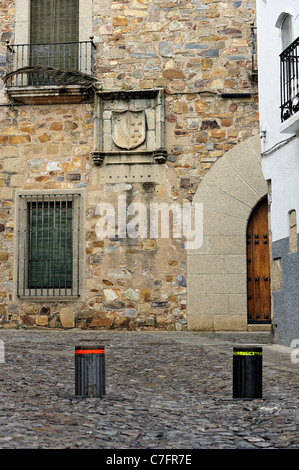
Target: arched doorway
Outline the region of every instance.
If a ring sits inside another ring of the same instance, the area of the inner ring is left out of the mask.
[[[270,283],[270,264],[269,245],[268,222],[268,205],[267,198],[264,198],[254,209],[249,219],[247,229],[247,302],[248,324],[261,323],[271,323],[271,306]]]
[[[231,149],[213,165],[201,182],[194,196],[193,203],[203,203],[203,243],[200,248],[187,250],[187,309],[188,329],[192,331],[257,331],[259,327],[264,331],[271,325],[249,325],[247,309],[247,253],[246,234],[248,221],[255,207],[268,193],[268,187],[263,175],[261,166],[260,137],[258,135],[238,145]]]

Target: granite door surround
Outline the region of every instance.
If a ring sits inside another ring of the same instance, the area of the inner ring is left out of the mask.
[[[187,287],[187,297],[188,329],[205,331],[246,331],[251,328],[269,329],[269,325],[248,325],[247,316],[247,278],[246,233],[248,221],[253,210],[262,198],[268,194],[268,187],[263,175],[261,166],[260,137],[257,136],[237,145],[215,163],[200,184],[194,198],[193,203],[203,203],[203,242],[202,247],[196,250],[188,250],[187,257],[187,268],[188,272]]]

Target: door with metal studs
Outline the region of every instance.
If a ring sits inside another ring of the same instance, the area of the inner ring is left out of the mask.
[[[248,222],[247,231],[247,301],[248,323],[271,323],[271,307],[270,284],[270,264],[269,245],[268,222],[268,204],[267,199],[263,199],[255,208]]]

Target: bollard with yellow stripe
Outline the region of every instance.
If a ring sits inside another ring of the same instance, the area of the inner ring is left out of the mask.
[[[81,345],[75,347],[75,395],[83,397],[103,397],[105,394],[105,351],[104,346],[92,346]]]
[[[262,398],[262,347],[244,346],[233,348],[233,398],[250,399],[257,399]]]

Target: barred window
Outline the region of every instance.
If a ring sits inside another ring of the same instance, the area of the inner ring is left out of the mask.
[[[18,297],[79,297],[81,288],[80,270],[82,261],[81,218],[81,202],[79,193],[24,195],[19,195],[18,213],[17,268],[17,284],[16,288]]]

